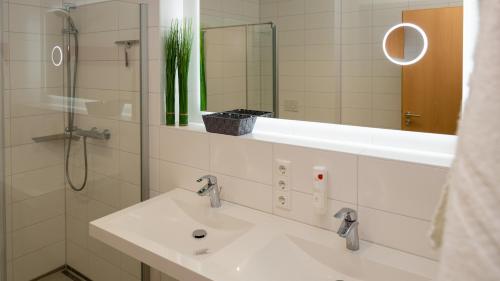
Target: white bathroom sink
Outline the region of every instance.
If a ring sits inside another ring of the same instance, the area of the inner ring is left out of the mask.
[[[238,266],[238,270],[234,274],[235,278],[242,280],[254,280],[267,281],[277,280],[300,281],[306,280],[325,281],[331,280],[354,281],[360,281],[364,280],[377,281],[427,281],[431,279],[370,260],[362,255],[346,251],[340,247],[345,245],[326,246],[300,238],[288,235],[284,235],[275,238],[265,247],[255,254],[249,259]]]
[[[208,197],[200,197],[194,192],[182,189],[176,189],[167,193],[91,222],[89,228],[91,236],[179,280],[256,281],[332,280],[357,281],[427,281],[432,279],[436,268],[436,262],[404,253],[391,249],[361,241],[359,251],[351,252],[345,248],[345,240],[340,238],[333,232],[324,230],[223,201],[219,209],[210,208]],[[192,238],[192,232],[197,229],[203,229],[208,233],[204,239]]]
[[[164,200],[153,200],[148,203],[107,221],[108,226],[120,231],[157,244],[168,247],[182,253],[201,257],[207,253],[213,253],[231,242],[252,227],[252,224],[242,220],[236,219],[221,213],[215,212],[205,206],[204,201],[187,203],[177,199],[167,198]],[[192,235],[193,231],[201,229],[207,232],[206,237],[202,239],[194,239]]]

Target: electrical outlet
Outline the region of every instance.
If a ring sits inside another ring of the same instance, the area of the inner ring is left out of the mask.
[[[289,177],[291,172],[290,168],[291,164],[290,161],[278,159],[276,159],[275,162],[275,173],[279,176],[285,177]]]
[[[288,177],[277,176],[276,178],[275,176],[275,182],[274,187],[275,185],[276,190],[283,191],[288,191],[291,189],[290,185],[290,181]]]
[[[280,208],[286,210],[290,210],[291,208],[291,193],[289,192],[275,191],[274,202],[275,207]]]

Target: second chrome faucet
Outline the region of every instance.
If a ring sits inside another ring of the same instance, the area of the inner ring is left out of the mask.
[[[359,250],[359,242],[358,227],[359,223],[357,220],[357,213],[355,210],[348,208],[343,208],[337,212],[334,217],[343,220],[337,232],[339,236],[346,239],[346,248],[353,251]]]
[[[202,182],[203,180],[207,180],[207,184],[197,191],[198,196],[210,196],[210,204],[212,208],[220,208],[221,206],[220,193],[220,189],[217,182],[217,178],[215,176],[209,175],[205,175],[196,180],[198,181],[196,182]]]

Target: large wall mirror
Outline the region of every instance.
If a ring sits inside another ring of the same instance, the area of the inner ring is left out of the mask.
[[[462,86],[463,10],[462,1],[432,0],[200,0],[201,9],[202,110],[214,112],[238,109],[269,111],[279,118],[446,134],[455,134],[462,102]]]

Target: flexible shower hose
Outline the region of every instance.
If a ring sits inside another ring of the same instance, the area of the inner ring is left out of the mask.
[[[83,143],[84,165],[84,179],[81,185],[77,186],[72,182],[71,177],[69,173],[69,163],[72,143],[73,139],[74,123],[74,104],[76,96],[76,83],[77,79],[78,59],[78,50],[79,48],[77,31],[72,22],[70,24],[73,30],[74,39],[75,43],[75,63],[73,73],[73,77],[69,94],[70,96],[69,100],[68,127],[69,138],[65,158],[65,176],[68,183],[71,188],[75,191],[82,191],[85,187],[87,183],[88,175],[87,143],[87,137],[83,135]],[[71,38],[69,38],[67,49],[67,56],[69,72],[71,72],[71,55],[70,44]]]
[[[69,174],[69,160],[71,151],[71,147],[73,135],[72,131],[70,131],[69,136],[68,147],[67,145],[65,164],[65,172],[66,178],[70,187],[75,191],[82,191],[85,187],[87,183],[88,173],[88,169],[87,148],[87,138],[85,135],[83,138],[83,145],[84,151],[83,149],[84,159],[84,179],[82,184],[78,187],[76,187],[73,183]]]

